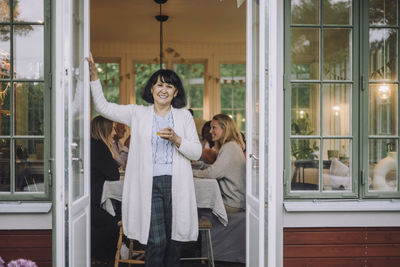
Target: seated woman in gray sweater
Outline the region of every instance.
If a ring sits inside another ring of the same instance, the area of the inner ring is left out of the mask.
[[[210,132],[216,148],[219,153],[215,162],[204,169],[200,170],[193,170],[194,177],[205,178],[209,178],[218,179],[222,196],[227,212],[237,212],[242,211],[245,207],[246,177],[246,160],[243,152],[245,145],[241,135],[233,120],[228,116],[224,114],[219,114],[214,116],[211,122],[211,128]]]

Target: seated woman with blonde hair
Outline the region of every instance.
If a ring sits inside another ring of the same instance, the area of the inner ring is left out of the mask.
[[[205,169],[201,170],[193,170],[194,176],[201,178],[210,178],[217,179],[220,186],[222,196],[227,212],[238,212],[245,209],[245,199],[246,183],[245,179],[246,175],[246,163],[243,151],[245,145],[241,135],[233,120],[228,116],[224,114],[219,114],[214,116],[211,122],[211,128],[210,132],[218,153],[216,161]]]

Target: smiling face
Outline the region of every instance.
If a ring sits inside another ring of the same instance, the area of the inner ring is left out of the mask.
[[[154,85],[151,90],[152,96],[153,94],[154,104],[157,105],[162,105],[160,106],[170,105],[173,99],[178,93],[178,92],[175,87],[171,84],[161,81],[160,76],[159,78],[158,76],[157,81]]]
[[[213,120],[211,122],[211,128],[210,132],[212,139],[212,141],[216,142],[221,140],[223,138],[224,134],[224,130],[220,124],[217,121]]]

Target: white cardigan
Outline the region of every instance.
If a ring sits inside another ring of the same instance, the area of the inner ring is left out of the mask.
[[[97,80],[91,83],[92,98],[96,110],[106,118],[131,126],[131,138],[124,183],[122,202],[122,218],[124,234],[129,238],[137,240],[143,244],[147,244],[150,225],[153,173],[152,146],[151,141],[154,106],[128,105],[120,105],[107,102],[104,97],[100,82]],[[178,241],[196,241],[198,236],[198,219],[192,170],[190,160],[199,160],[202,150],[196,130],[193,118],[187,109],[176,109],[171,107],[174,121],[174,130],[182,139],[180,147],[174,146],[172,174],[172,228],[171,239]]]

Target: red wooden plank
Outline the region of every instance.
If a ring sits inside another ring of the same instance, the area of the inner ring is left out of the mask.
[[[365,260],[361,258],[303,258],[301,259],[285,259],[284,262],[284,267],[365,267]]]
[[[1,235],[0,238],[0,248],[3,247],[51,247],[52,245],[52,239],[51,235]]]
[[[52,231],[50,230],[0,230],[0,237],[3,235],[51,235],[52,233]]]
[[[304,257],[308,258],[313,257],[317,258],[324,257],[361,257],[365,256],[366,250],[365,245],[285,245],[284,248],[284,258],[300,258]]]
[[[13,259],[24,258],[32,260],[36,262],[37,261],[51,261],[52,257],[52,249],[50,248],[1,248],[0,250],[0,254],[3,258],[4,260],[9,261]]]
[[[366,243],[377,243],[392,244],[396,244],[394,243],[400,244],[400,230],[398,231],[368,231],[365,233],[366,237]]]
[[[367,262],[366,267],[391,267],[400,266],[400,257],[384,257],[382,258],[367,258]]]
[[[366,245],[366,256],[380,256],[378,257],[387,256],[400,257],[400,244],[370,244]]]
[[[328,231],[329,232],[284,232],[284,244],[343,244],[363,244],[365,241],[365,234],[361,231],[332,232]]]

